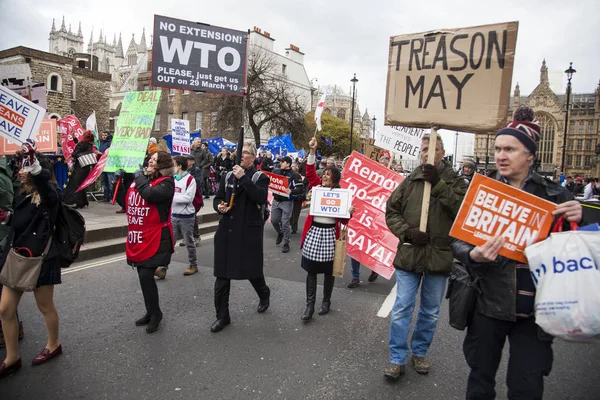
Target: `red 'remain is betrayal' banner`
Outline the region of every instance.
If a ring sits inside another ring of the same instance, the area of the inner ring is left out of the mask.
[[[385,219],[385,211],[386,203],[391,194],[405,178],[401,175],[396,173],[382,165],[354,151],[345,165],[343,176],[340,186],[351,190],[355,211],[348,225],[348,239],[346,249],[348,255],[375,272],[389,280],[394,273],[393,261],[395,257],[399,240],[387,227]]]

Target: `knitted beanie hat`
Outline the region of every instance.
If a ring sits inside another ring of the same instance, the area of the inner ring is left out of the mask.
[[[510,135],[515,137],[524,144],[527,149],[532,153],[535,154],[541,137],[539,121],[534,120],[534,114],[532,109],[526,106],[520,106],[515,112],[513,116],[513,120],[507,123],[506,127],[497,132],[496,137],[503,135]]]

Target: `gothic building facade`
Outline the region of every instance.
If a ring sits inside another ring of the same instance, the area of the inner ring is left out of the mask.
[[[344,120],[351,125],[352,113],[352,96],[345,93],[338,85],[332,86],[326,86],[321,88],[313,93],[312,109],[315,110],[318,103],[322,97],[323,93],[327,93],[323,112]],[[361,114],[358,102],[355,96],[354,109],[354,121],[353,128],[358,134],[362,143],[367,143],[369,139],[373,136],[373,122],[370,117],[367,109]]]
[[[80,22],[77,34],[72,33],[70,23],[68,31],[63,17],[61,28],[57,30],[53,21],[49,36],[49,53],[59,55],[73,59],[78,68],[110,74],[111,78],[110,89],[110,113],[109,124],[99,129],[114,129],[116,122],[125,93],[137,90],[138,84],[138,74],[149,71],[149,53],[151,52],[146,43],[145,30],[142,31],[140,42],[136,42],[133,34],[126,51],[123,50],[122,36],[114,34],[112,44],[108,41],[106,35],[100,30],[97,41],[94,41],[94,34],[92,29],[86,51],[83,47],[84,42]]]
[[[540,84],[527,96],[521,96],[518,82],[511,99],[508,119],[512,119],[513,112],[522,104],[531,107],[534,111],[535,118],[541,123],[541,140],[538,148],[537,157],[538,161],[537,170],[545,176],[555,176],[560,172],[565,141],[564,130],[566,111],[566,94],[557,95],[551,90],[548,75],[548,69],[544,59],[540,72]],[[594,93],[574,93],[570,102],[570,114],[567,126],[566,148],[564,166],[566,176],[600,177],[600,156],[596,154],[596,149],[600,142],[600,82]],[[488,134],[476,134],[475,145],[475,155],[478,161],[478,169],[484,169],[487,152],[488,169],[494,169],[494,153],[493,144],[495,131]]]

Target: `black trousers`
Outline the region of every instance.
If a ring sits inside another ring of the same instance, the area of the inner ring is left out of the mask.
[[[147,314],[152,315],[159,314],[161,311],[159,305],[159,297],[157,285],[154,276],[155,269],[151,268],[137,267],[138,275],[143,296]]]
[[[519,320],[515,322],[499,320],[475,313],[464,340],[463,349],[467,363],[471,369],[468,380],[466,400],[486,400],[495,398],[495,379],[498,367],[501,360],[502,352],[507,336],[510,344],[507,376],[508,400],[531,400],[543,398],[543,377],[548,376],[552,368],[553,354],[550,340],[539,340],[538,335],[538,327],[535,323],[533,318]]]
[[[226,319],[230,318],[229,309],[230,279],[222,278],[216,278],[214,289],[214,299],[217,319]],[[260,300],[267,300],[270,294],[270,290],[266,283],[264,276],[252,279],[249,280],[258,295]]]
[[[293,200],[293,207],[290,221],[292,232],[296,233],[298,229],[298,225],[300,214],[301,213],[303,200],[295,200],[297,199]]]

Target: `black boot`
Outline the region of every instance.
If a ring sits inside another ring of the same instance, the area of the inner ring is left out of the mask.
[[[146,332],[148,333],[152,333],[158,330],[161,321],[163,316],[162,312],[158,311],[160,312],[151,315],[150,318],[148,325],[146,327]]]
[[[306,309],[304,313],[301,318],[302,320],[306,322],[312,319],[312,316],[314,312],[315,303],[316,299],[317,277],[316,275],[307,275],[306,282],[306,286],[307,304]]]
[[[258,304],[257,311],[259,313],[263,313],[269,308],[270,302],[270,289],[265,284],[265,286],[260,297],[259,306]]]
[[[323,300],[321,308],[318,314],[320,315],[324,315],[328,313],[330,309],[331,300],[331,296],[334,284],[335,277],[326,275],[325,274],[324,279]]]
[[[141,326],[148,325],[150,321],[151,317],[151,315],[149,314],[145,314],[143,317],[135,321],[135,325],[137,326]]]

